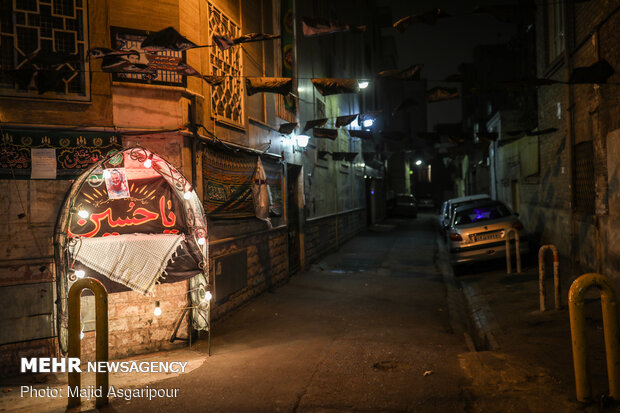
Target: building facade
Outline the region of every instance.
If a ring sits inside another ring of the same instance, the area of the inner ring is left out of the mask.
[[[353,78],[363,71],[365,34],[345,34],[317,39],[302,37],[299,17],[325,12],[317,1],[310,11],[306,2],[285,0],[148,2],[124,1],[55,3],[39,0],[32,2],[4,2],[1,21],[3,69],[0,85],[0,124],[3,139],[1,213],[5,228],[0,243],[4,253],[0,259],[0,296],[10,305],[1,317],[2,375],[16,374],[19,357],[60,355],[57,333],[67,321],[57,312],[57,302],[67,299],[57,292],[58,279],[67,275],[55,273],[55,227],[62,203],[74,180],[94,162],[112,151],[141,146],[165,159],[185,176],[206,210],[209,249],[208,270],[212,290],[211,319],[213,323],[259,293],[285,282],[293,274],[363,230],[367,222],[365,170],[361,140],[334,126],[336,116],[356,114],[365,109],[358,95],[321,96],[312,86],[311,79],[323,77]],[[169,340],[180,319],[179,337],[192,333],[189,322],[183,315],[190,291],[188,281],[159,285],[147,296],[131,291],[109,295],[110,356],[116,358],[183,345]],[[249,178],[260,158],[272,196],[269,222],[212,205],[221,197],[214,175],[224,181],[245,168]],[[147,36],[170,26],[196,45],[209,47],[154,52],[140,47]],[[293,77],[293,95],[245,92],[247,77]],[[297,140],[306,121],[328,117],[328,127],[338,131],[334,141],[311,136],[306,149]],[[83,354],[90,356],[94,351],[94,312],[91,297],[82,297]],[[214,34],[233,38],[250,33],[280,34],[280,39],[246,43],[223,50],[213,45]],[[87,51],[100,47],[122,51],[132,71],[109,72],[108,62]],[[357,153],[352,162],[319,156],[319,151]],[[224,76],[224,83],[214,86],[182,65],[188,65],[201,75]],[[278,133],[279,125],[296,121],[300,126],[291,134]],[[155,305],[163,310],[161,316],[154,316]],[[186,70],[170,70],[171,63]],[[333,59],[335,49],[343,56]],[[144,68],[156,64],[156,71]]]

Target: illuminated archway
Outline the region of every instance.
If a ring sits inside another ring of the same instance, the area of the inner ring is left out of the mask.
[[[110,293],[132,290],[148,295],[156,283],[178,282],[190,278],[190,292],[195,290],[203,294],[190,294],[193,326],[197,329],[207,329],[209,325],[209,301],[203,298],[209,289],[207,224],[202,205],[191,185],[179,171],[162,157],[142,147],[133,147],[110,155],[96,163],[74,181],[66,196],[58,216],[54,238],[56,279],[58,296],[57,305],[57,324],[60,349],[65,354],[67,347],[67,291],[72,282],[86,275],[101,280]]]

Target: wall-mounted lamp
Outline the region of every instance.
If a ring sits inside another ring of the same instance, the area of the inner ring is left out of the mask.
[[[297,147],[298,146],[303,149],[306,148],[309,142],[309,136],[305,135],[297,135],[296,139],[297,143]]]
[[[297,151],[301,152],[305,152],[307,146],[309,142],[310,137],[307,135],[295,135],[297,136],[293,136],[293,152]]]
[[[154,315],[158,317],[162,314],[162,311],[160,306],[160,302],[158,301],[156,301],[156,306],[154,310]]]
[[[367,119],[363,121],[362,126],[367,128],[371,127],[374,123],[374,120],[372,119]]]

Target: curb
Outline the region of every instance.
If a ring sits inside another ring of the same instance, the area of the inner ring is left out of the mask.
[[[476,335],[484,344],[485,349],[496,351],[501,349],[496,338],[496,334],[500,331],[500,327],[494,316],[492,311],[480,291],[472,284],[457,279],[449,262],[449,257],[444,244],[437,238],[436,246],[437,248],[437,266],[443,277],[445,283],[448,289],[448,303],[450,311],[450,317],[454,325],[458,320],[465,325],[474,325]],[[465,300],[465,304],[469,314],[470,323],[460,317],[457,308],[458,292],[461,292]],[[481,345],[476,346],[471,336],[466,332],[464,332],[466,342],[471,351],[477,351],[481,350]],[[458,331],[453,326],[453,330]]]

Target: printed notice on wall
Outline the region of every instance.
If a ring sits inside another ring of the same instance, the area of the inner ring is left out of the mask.
[[[57,175],[57,171],[56,148],[31,148],[31,179],[56,179]]]

